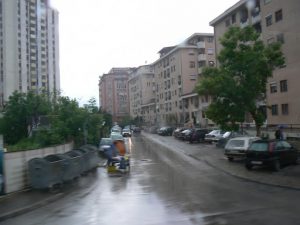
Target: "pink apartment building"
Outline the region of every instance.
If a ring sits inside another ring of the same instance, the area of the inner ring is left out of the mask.
[[[262,40],[267,44],[274,42],[281,42],[283,52],[285,57],[286,63],[283,67],[275,70],[272,77],[268,80],[265,105],[266,105],[267,123],[269,125],[285,124],[300,127],[300,103],[299,99],[300,93],[299,87],[300,83],[299,73],[300,69],[300,46],[299,42],[300,32],[300,0],[257,0],[253,1],[245,0],[241,0],[227,10],[209,23],[214,27],[216,46],[216,54],[220,53],[221,47],[219,40],[230,26],[238,26],[242,27],[249,26],[253,26],[261,35]]]
[[[113,122],[119,122],[125,117],[129,116],[129,102],[128,83],[129,75],[135,68],[112,68],[108,73],[103,75],[99,77],[99,105],[102,110],[112,115]]]
[[[154,75],[156,87],[155,86],[156,122],[158,126],[169,125],[188,125],[190,126],[199,125],[203,127],[212,124],[205,116],[205,111],[210,101],[209,96],[198,96],[195,90],[196,84],[200,81],[203,67],[215,65],[215,47],[213,34],[207,33],[195,33],[184,41],[184,42],[176,46],[166,47],[159,51],[160,58],[153,63]]]

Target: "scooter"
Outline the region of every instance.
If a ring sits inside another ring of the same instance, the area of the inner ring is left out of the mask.
[[[130,170],[130,159],[129,155],[124,155],[126,156],[120,156],[119,159],[115,159],[108,162],[107,165],[107,173],[110,174],[125,174],[129,172]]]

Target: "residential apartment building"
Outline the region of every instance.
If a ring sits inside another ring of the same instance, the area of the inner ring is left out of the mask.
[[[99,77],[99,104],[101,109],[112,115],[113,122],[119,122],[125,117],[130,115],[129,109],[128,84],[129,75],[135,68],[125,68],[112,68],[108,73],[103,75]]]
[[[215,66],[215,51],[214,38],[213,34],[200,33],[196,33],[177,46],[165,47],[159,51],[160,58],[152,64],[154,71],[156,88],[155,86],[156,112],[157,124],[161,126],[164,125],[188,125],[192,126],[197,125],[206,126],[210,123],[205,116],[205,111],[210,101],[209,97],[198,96],[195,90],[195,86],[201,78],[202,70],[205,66]]]
[[[141,120],[145,125],[153,125],[156,123],[155,102],[155,85],[154,74],[153,69],[151,65],[145,65],[137,68],[129,75],[129,79],[128,84],[129,88],[130,110],[130,116],[133,118],[137,118]]]
[[[300,95],[300,77],[298,76],[300,69],[300,47],[299,43],[300,31],[300,4],[299,0],[254,0],[256,1],[241,0],[227,10],[209,23],[214,27],[216,45],[215,50],[219,54],[221,47],[219,40],[230,26],[237,26],[244,27],[251,24],[257,31],[261,33],[261,37],[265,44],[268,44],[277,41],[282,42],[282,49],[286,62],[284,67],[274,70],[273,77],[268,80],[266,97],[267,113],[267,121],[268,125],[287,124],[300,125],[300,102],[298,98]]]
[[[0,91],[0,107],[1,109],[9,97],[14,91],[25,92],[29,90],[34,90],[37,92],[57,92],[60,88],[59,55],[58,20],[58,12],[49,6],[48,0],[0,0]]]

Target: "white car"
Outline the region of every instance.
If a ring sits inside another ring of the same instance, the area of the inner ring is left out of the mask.
[[[237,137],[229,140],[225,146],[225,154],[230,162],[234,160],[234,158],[241,158],[245,157],[246,152],[249,148],[252,142],[253,142],[261,139],[258,137]]]
[[[129,128],[124,128],[122,131],[122,136],[125,137],[131,137],[132,136],[131,131]]]
[[[211,133],[206,134],[204,139],[206,143],[207,142],[211,143],[214,142],[218,142],[219,139],[223,137],[223,135],[225,132],[226,131],[218,130],[214,130],[210,132]]]

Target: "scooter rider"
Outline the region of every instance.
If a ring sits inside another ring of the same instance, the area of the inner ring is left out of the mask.
[[[104,153],[106,156],[108,160],[108,165],[110,165],[115,162],[120,162],[122,158],[122,156],[124,156],[126,152],[125,146],[124,144],[124,140],[119,138],[120,139],[113,139],[112,143],[110,147],[111,148],[106,149],[106,151]]]

